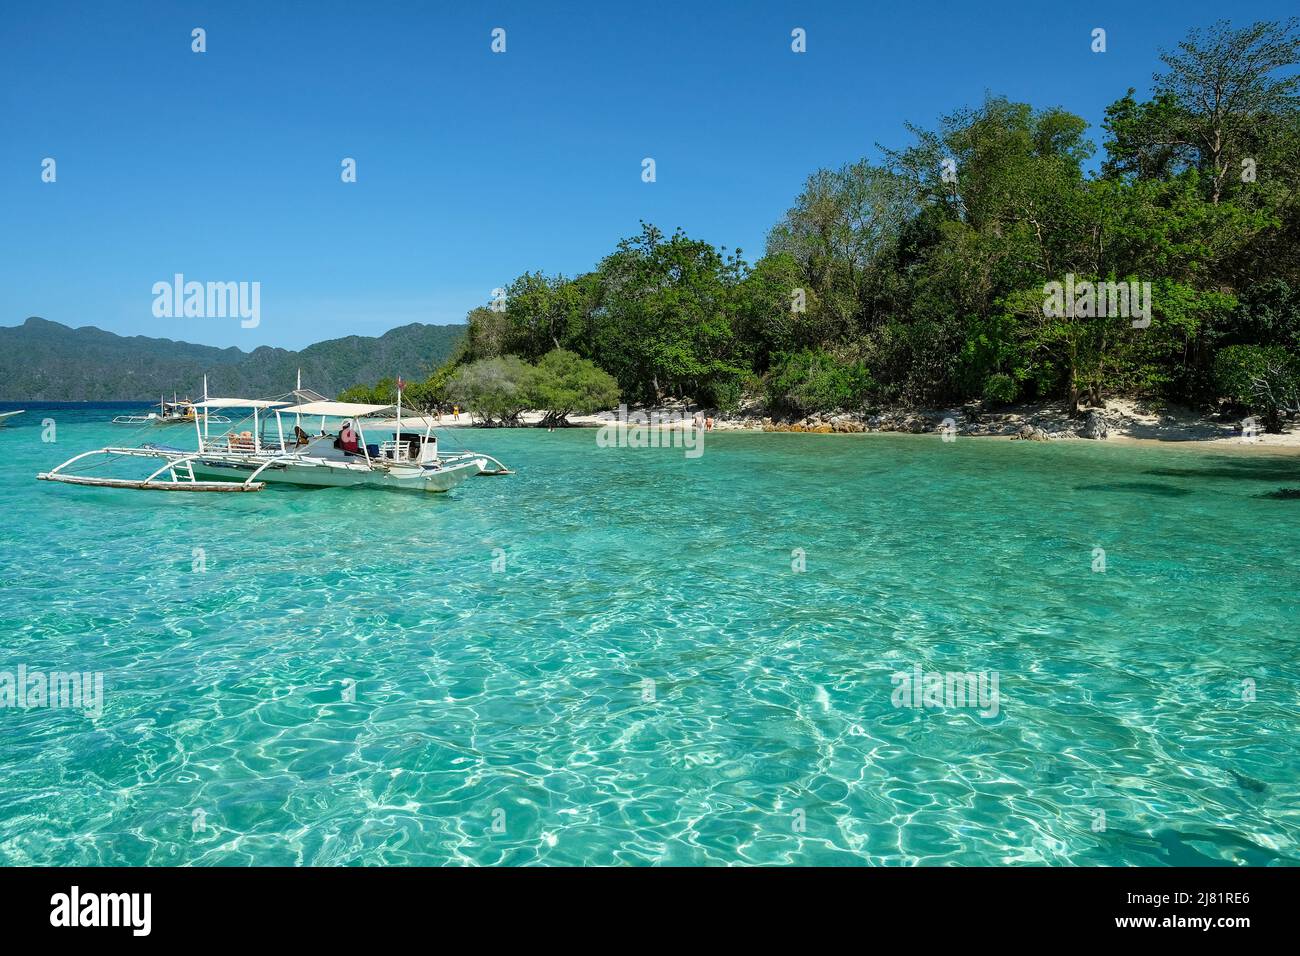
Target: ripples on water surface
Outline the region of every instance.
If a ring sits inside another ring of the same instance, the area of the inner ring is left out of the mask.
[[[250,495],[179,495],[81,488],[34,482],[34,473],[125,434],[101,423],[122,410],[34,411],[0,433],[0,504],[5,517],[0,667],[104,672],[107,698],[98,721],[72,711],[0,709],[0,862],[76,864],[649,864],[1294,864],[1299,859],[1297,596],[1300,501],[1265,496],[1300,483],[1300,459],[1247,453],[904,436],[710,435],[703,458],[687,461],[679,450],[597,450],[592,430],[456,433],[519,470],[514,477],[473,480],[449,496],[277,488]],[[890,676],[918,665],[928,671],[998,671],[1001,711],[989,720],[970,710],[894,709]],[[58,445],[41,444],[41,417],[59,419]],[[1106,549],[1106,573],[1092,572],[1093,548]],[[806,573],[792,572],[793,549],[806,551]],[[1242,701],[1244,680],[1256,681],[1257,701]]]

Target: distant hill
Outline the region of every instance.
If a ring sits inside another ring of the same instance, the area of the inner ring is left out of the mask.
[[[177,392],[194,398],[201,394],[203,374],[208,374],[209,395],[261,397],[284,394],[293,388],[300,367],[304,386],[332,397],[347,387],[399,374],[410,380],[420,380],[451,355],[465,333],[465,325],[428,325],[416,323],[396,328],[379,337],[351,336],[323,341],[297,352],[264,346],[248,352],[140,336],[124,337],[90,326],[74,328],[32,316],[21,326],[0,328],[0,401],[44,400],[151,400]]]

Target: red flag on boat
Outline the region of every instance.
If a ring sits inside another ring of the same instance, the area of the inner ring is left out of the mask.
[[[397,379],[396,384],[398,391],[404,390],[405,386],[403,379],[399,376]]]

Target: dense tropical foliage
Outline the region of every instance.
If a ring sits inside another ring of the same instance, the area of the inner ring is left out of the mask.
[[[932,129],[911,127],[912,145],[835,169],[817,170],[768,236],[765,255],[752,265],[735,252],[645,224],[587,273],[571,278],[530,272],[511,283],[502,302],[471,311],[462,350],[428,382],[428,401],[457,397],[473,405],[492,395],[484,414],[508,420],[520,401],[590,408],[598,389],[584,405],[520,384],[509,399],[507,384],[558,354],[586,360],[611,375],[625,401],[651,403],[675,396],[730,410],[746,396],[764,397],[772,409],[796,414],[885,403],[936,404],[981,399],[993,404],[1064,397],[1074,409],[1116,393],[1204,405],[1226,401],[1266,413],[1271,427],[1294,397],[1300,330],[1300,38],[1293,20],[1195,30],[1163,60],[1146,100],[1131,89],[1107,109],[1100,156],[1083,119],[1060,108],[1039,108],[995,96],[945,117]],[[1055,311],[1044,307],[1049,284],[1069,282],[1069,288],[1110,290],[1108,315],[1081,299]],[[1150,292],[1144,321],[1118,308],[1130,288]]]

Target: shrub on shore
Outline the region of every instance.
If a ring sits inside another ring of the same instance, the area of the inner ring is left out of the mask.
[[[474,361],[461,367],[449,381],[446,390],[451,399],[481,417],[485,424],[517,424],[521,412],[532,409],[546,410],[542,425],[564,425],[570,414],[589,414],[612,407],[619,402],[619,390],[614,379],[591,362],[563,349],[554,349],[533,366],[513,354]]]
[[[608,409],[618,404],[620,393],[616,380],[593,363],[565,349],[552,349],[538,362],[532,378],[530,399],[532,407],[547,410],[543,425],[563,425],[570,414],[589,414]]]
[[[820,350],[810,349],[781,356],[767,381],[766,390],[770,407],[781,409],[801,415],[840,410],[860,410],[875,384],[865,366],[860,363],[843,361]]]
[[[1281,432],[1281,410],[1300,406],[1300,361],[1282,346],[1234,345],[1219,351],[1215,361],[1215,378],[1225,398],[1263,415],[1266,432],[1277,433]]]
[[[1015,401],[1018,393],[1018,385],[1012,376],[1004,373],[995,373],[986,380],[982,392],[982,397],[985,402],[994,407],[1009,404]]]

